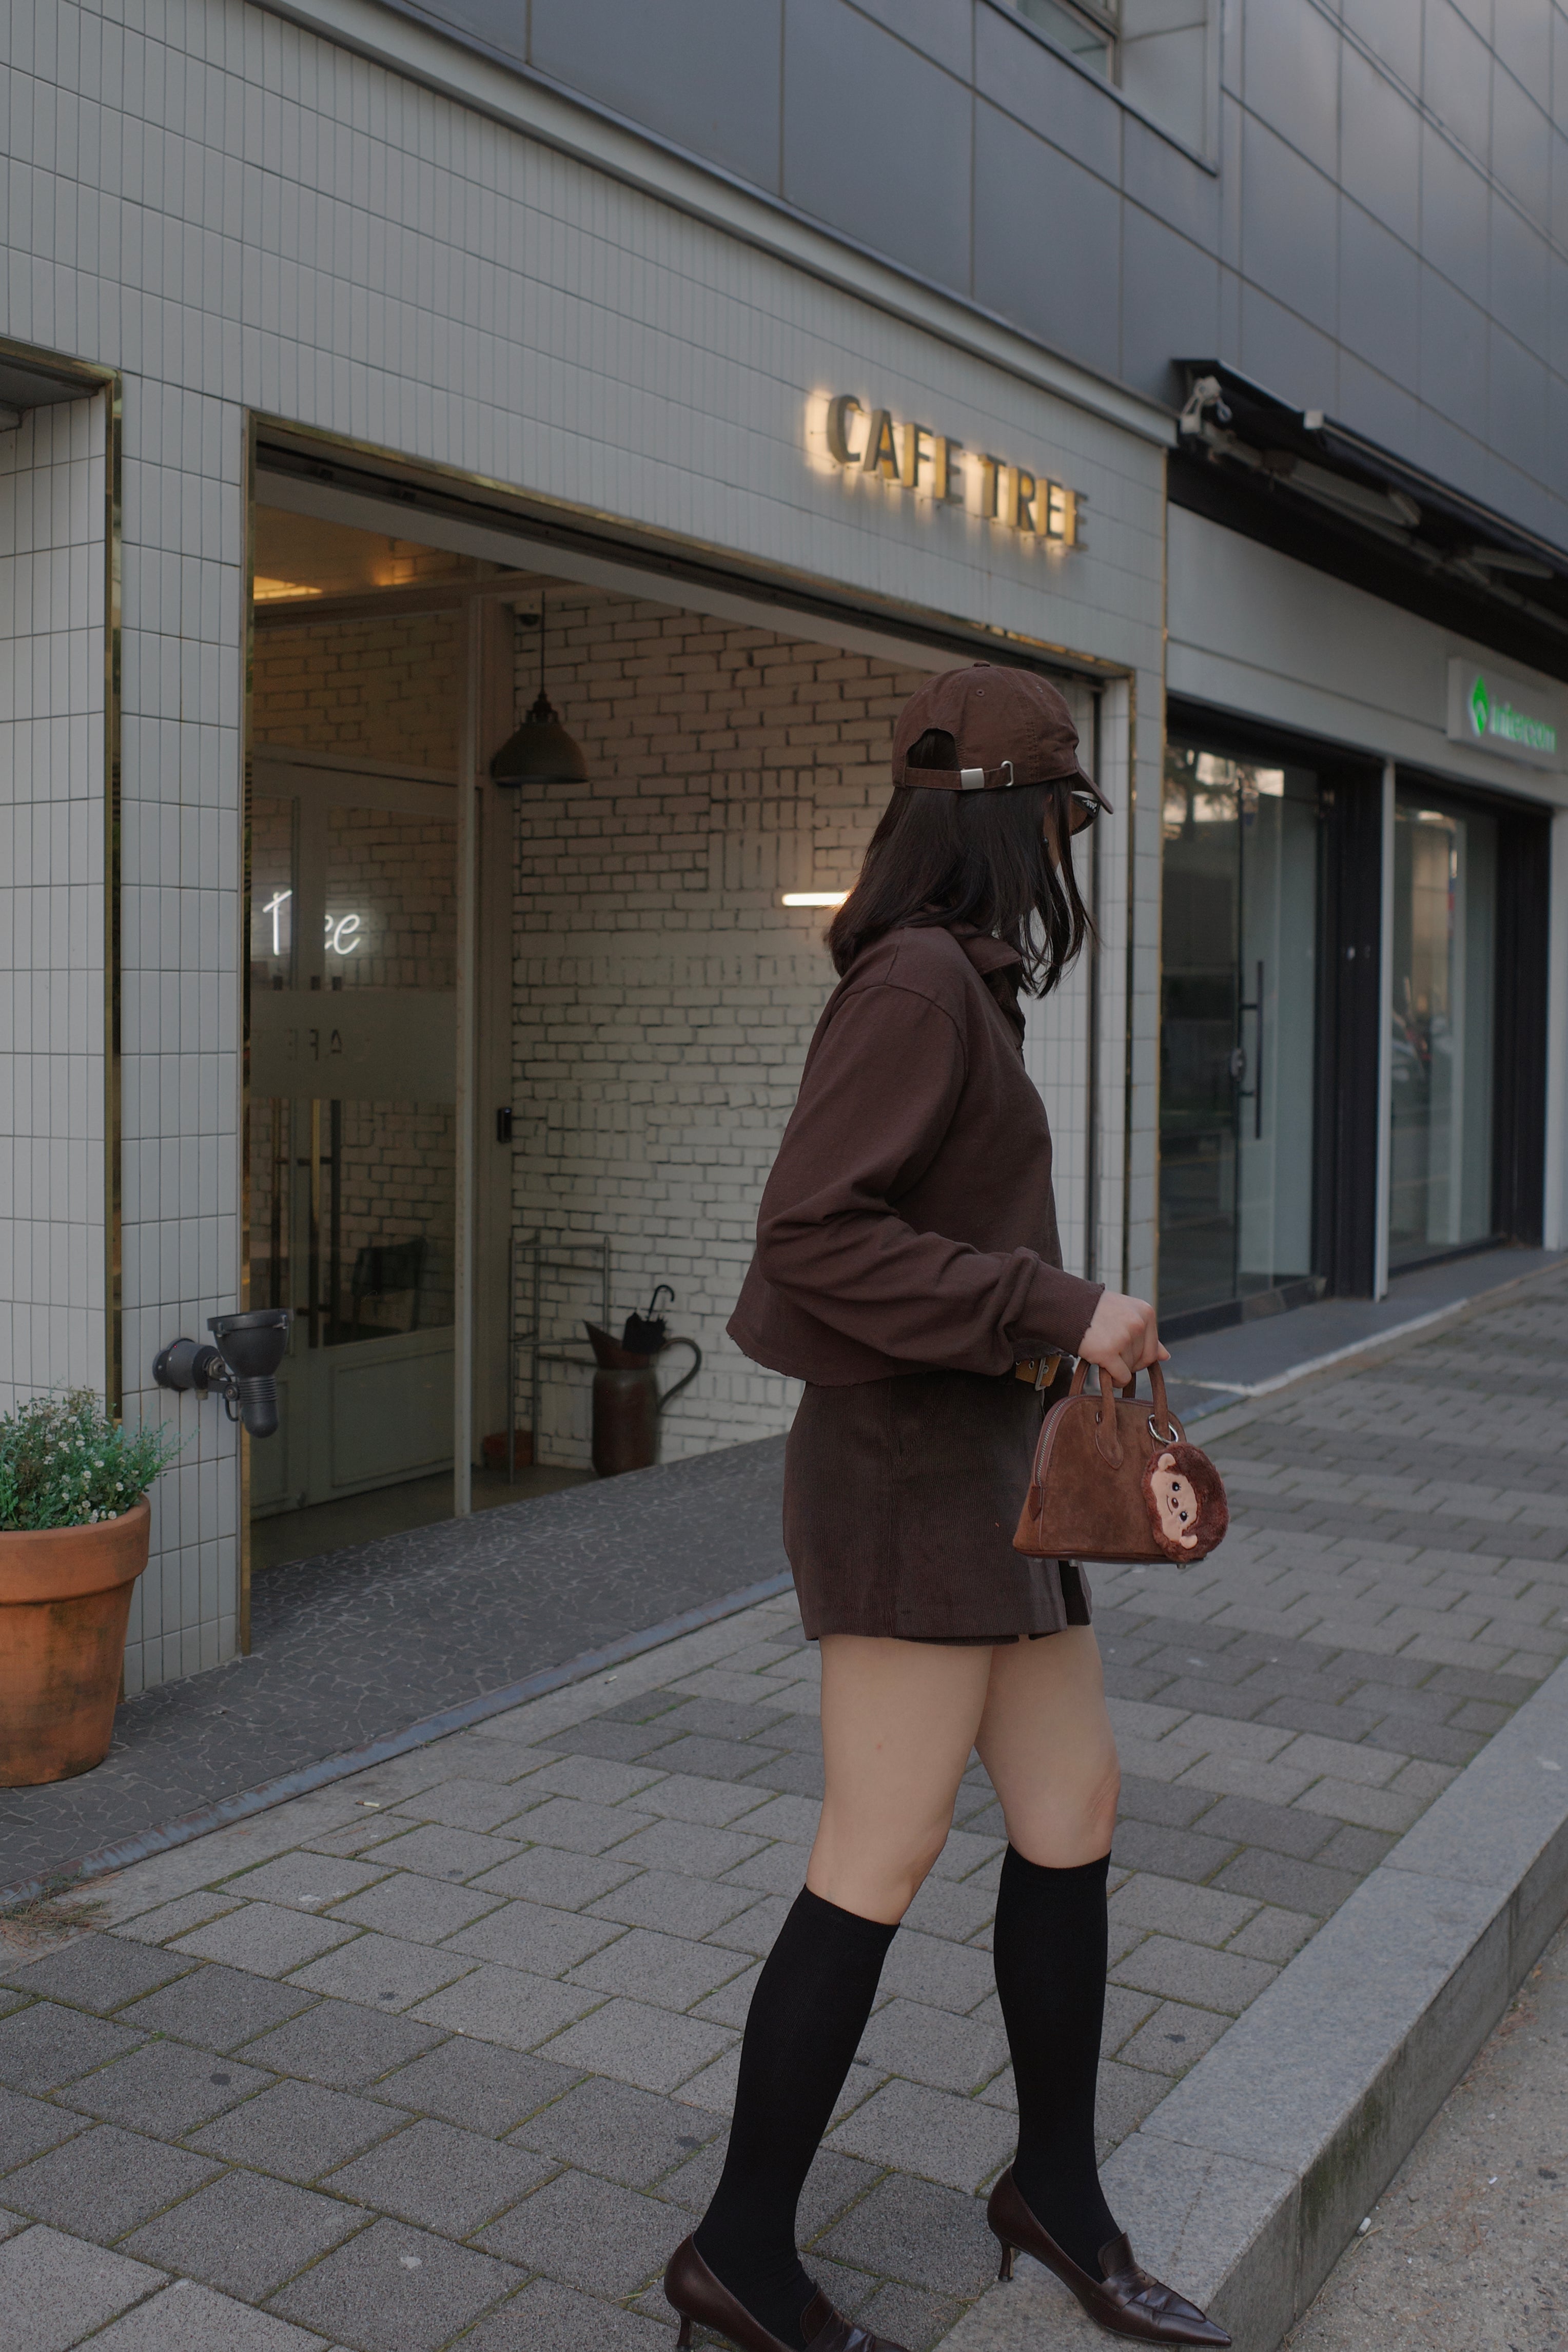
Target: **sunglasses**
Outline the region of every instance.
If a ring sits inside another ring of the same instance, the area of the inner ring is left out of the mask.
[[[1100,813],[1100,803],[1089,794],[1074,792],[1069,795],[1070,804],[1069,832],[1073,835],[1079,834],[1095,823]]]

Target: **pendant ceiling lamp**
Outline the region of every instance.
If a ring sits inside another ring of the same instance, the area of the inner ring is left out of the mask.
[[[544,618],[542,600],[538,618],[541,651],[539,692],[525,718],[494,755],[489,765],[492,780],[500,785],[515,786],[527,782],[583,782],[588,777],[584,752],[568,732],[547,696],[544,684]]]

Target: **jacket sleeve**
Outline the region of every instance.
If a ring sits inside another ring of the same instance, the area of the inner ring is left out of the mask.
[[[994,1374],[1053,1348],[1075,1353],[1101,1290],[1051,1265],[1027,1247],[994,1255],[910,1225],[899,1214],[897,1202],[930,1165],[955,1114],[966,1076],[963,1039],[951,1016],[923,994],[880,982],[846,994],[817,1042],[760,1208],[756,1265],[766,1281],[821,1322],[887,1355],[910,1362]]]

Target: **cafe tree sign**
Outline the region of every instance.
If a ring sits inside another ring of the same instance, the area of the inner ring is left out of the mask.
[[[1542,767],[1563,766],[1563,717],[1554,690],[1506,674],[1489,665],[1456,657],[1448,664],[1448,739],[1503,757]]]
[[[837,473],[850,487],[874,483],[938,508],[956,507],[1014,531],[1026,543],[1060,552],[1085,545],[1082,514],[1087,500],[1083,492],[1050,476],[1040,466],[1024,466],[990,451],[968,446],[953,436],[853,394],[813,394],[807,402],[806,432],[808,456],[815,468]]]

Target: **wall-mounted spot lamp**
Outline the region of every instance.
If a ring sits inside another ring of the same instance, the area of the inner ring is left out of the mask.
[[[183,1337],[160,1350],[153,1368],[156,1383],[168,1390],[222,1395],[229,1421],[239,1420],[251,1436],[263,1439],[275,1433],[279,1425],[276,1372],[286,1350],[291,1317],[289,1309],[268,1307],[208,1318],[208,1328],[216,1345],[203,1344]]]

